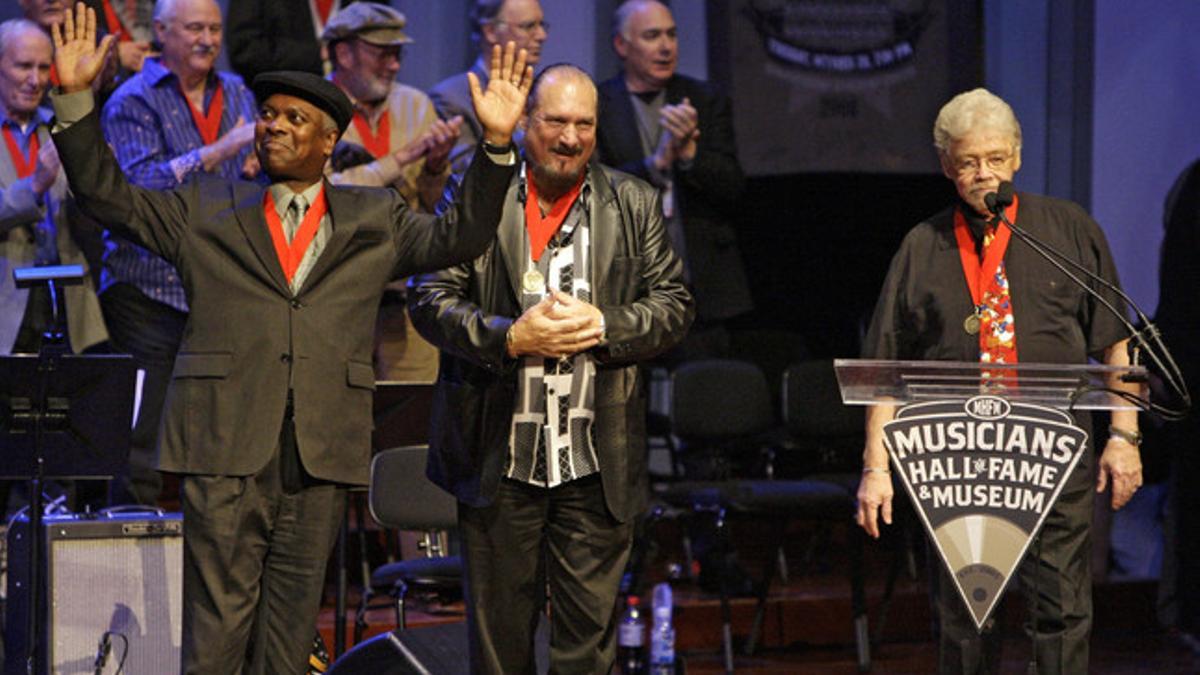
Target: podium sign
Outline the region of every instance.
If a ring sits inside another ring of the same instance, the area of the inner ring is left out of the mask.
[[[892,465],[979,630],[983,627],[1088,445],[1088,434],[1074,423],[1068,409],[1097,410],[1136,409],[1135,403],[1112,395],[1107,388],[1117,381],[1145,382],[1146,369],[1136,366],[1016,364],[993,364],[917,361],[836,360],[835,365],[844,404],[884,404],[902,406],[883,428],[884,442]]]
[[[894,419],[884,426],[884,439],[892,464],[979,630],[983,626],[1086,447],[1088,435],[1064,412],[1041,405],[1010,401],[997,396],[983,395],[966,400],[914,403],[901,408]]]

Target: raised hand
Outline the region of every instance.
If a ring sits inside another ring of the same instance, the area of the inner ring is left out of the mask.
[[[483,90],[475,74],[469,72],[468,77],[473,103],[477,117],[483,129],[484,140],[491,144],[500,146],[509,145],[514,130],[524,111],[525,103],[533,82],[533,67],[526,65],[526,51],[522,48],[518,53],[514,42],[509,41],[502,51],[499,45],[494,46],[487,89]]]
[[[55,50],[55,65],[62,91],[69,93],[89,88],[103,69],[106,56],[111,49],[115,40],[114,34],[106,35],[97,47],[96,40],[96,12],[78,1],[74,13],[66,11],[64,23],[52,25],[52,38]]]
[[[447,166],[449,154],[457,142],[460,135],[463,119],[461,115],[447,120],[437,120],[426,134],[429,138],[425,156],[425,170],[434,174],[440,174]]]
[[[59,172],[60,163],[55,144],[47,143],[39,148],[36,167],[32,179],[32,188],[36,195],[43,195],[53,184]]]
[[[670,133],[674,148],[674,154],[677,159],[688,161],[694,158],[696,151],[697,140],[699,136],[698,121],[698,113],[686,97],[681,103],[673,105],[664,105],[660,112],[660,123],[665,131]]]

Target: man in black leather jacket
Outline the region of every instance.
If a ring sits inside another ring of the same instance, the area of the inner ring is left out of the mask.
[[[486,253],[472,262],[411,281],[408,307],[417,330],[443,351],[432,416],[429,477],[458,498],[466,564],[472,672],[533,672],[533,630],[550,594],[552,630],[551,669],[557,672],[607,672],[615,657],[615,613],[619,580],[631,548],[634,521],[646,504],[645,383],[638,364],[679,343],[694,317],[693,301],[682,281],[682,266],[665,236],[657,191],[641,180],[590,162],[596,136],[596,88],[586,74],[572,65],[549,66],[536,81],[527,105],[524,166],[512,181],[496,238]]]

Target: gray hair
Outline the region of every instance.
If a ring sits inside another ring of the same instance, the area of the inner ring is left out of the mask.
[[[16,18],[3,21],[0,25],[0,57],[6,53],[8,46],[12,40],[25,31],[32,31],[40,35],[45,37],[45,33],[39,24],[31,20],[23,18]],[[45,38],[49,43],[49,37]]]
[[[469,14],[472,42],[478,46],[482,46],[483,35],[482,30],[483,26],[493,22],[501,10],[506,0],[475,0]]]
[[[982,87],[957,95],[944,105],[939,112],[933,128],[934,144],[940,155],[946,155],[952,142],[962,138],[973,130],[984,129],[1007,134],[1011,137],[1014,151],[1020,151],[1022,140],[1021,128],[1013,110],[1004,100]]]
[[[659,4],[669,8],[669,3],[658,0],[626,0],[619,5],[614,11],[612,19],[611,30],[611,37],[616,38],[618,35],[627,38],[626,32],[630,19],[634,13],[652,4]]]
[[[177,12],[177,7],[182,0],[155,0],[152,18],[153,20],[161,23],[165,23],[167,19],[173,18]],[[220,2],[213,0],[217,7],[223,18],[224,11],[221,6]]]

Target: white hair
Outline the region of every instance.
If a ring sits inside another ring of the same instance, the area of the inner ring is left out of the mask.
[[[0,56],[3,56],[7,51],[9,44],[18,36],[27,31],[31,31],[43,37],[49,43],[49,38],[45,36],[44,32],[38,24],[28,19],[22,18],[16,18],[3,21],[0,25]]]
[[[984,129],[1010,135],[1015,152],[1020,150],[1022,139],[1021,128],[1012,109],[1004,100],[982,87],[957,95],[944,105],[939,112],[933,128],[934,145],[942,156],[948,153],[951,143],[964,137],[973,130]]]
[[[662,5],[669,10],[669,6],[665,3],[658,0],[626,0],[617,7],[613,14],[611,29],[611,37],[619,36],[628,39],[628,25],[633,15],[637,12],[652,5]]]

